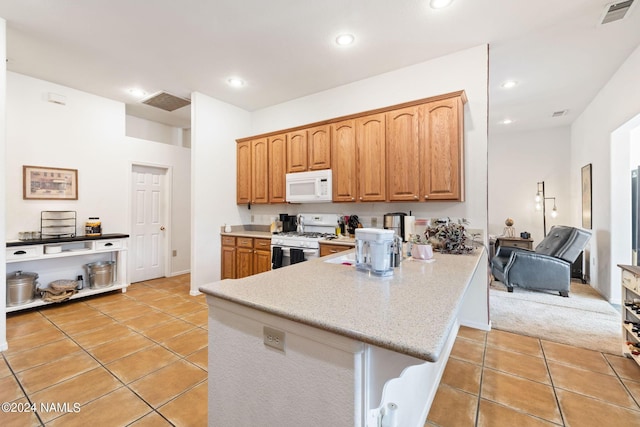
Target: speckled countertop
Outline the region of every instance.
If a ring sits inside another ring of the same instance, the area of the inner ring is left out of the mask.
[[[327,259],[342,257],[354,253],[350,251],[312,260],[240,279],[220,281],[202,286],[199,290],[204,293],[285,318],[428,361],[437,361],[457,316],[461,301],[481,258],[481,248],[468,255],[448,255],[436,253],[433,262],[408,259],[395,269],[393,276],[381,278],[356,270],[354,266],[326,263]]]

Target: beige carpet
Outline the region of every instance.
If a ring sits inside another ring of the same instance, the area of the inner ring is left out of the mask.
[[[621,354],[621,314],[597,293],[593,288],[578,281],[572,283],[570,296],[566,298],[560,297],[557,292],[537,291],[515,288],[513,293],[509,293],[501,282],[493,281],[490,288],[490,311],[492,327],[496,329],[525,335],[556,342],[595,350],[612,354]]]

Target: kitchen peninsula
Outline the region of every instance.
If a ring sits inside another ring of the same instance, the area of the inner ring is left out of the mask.
[[[468,255],[435,254],[434,262],[406,259],[392,276],[382,278],[369,275],[343,263],[353,257],[353,252],[344,252],[237,280],[225,280],[203,286],[199,289],[206,294],[209,308],[209,425],[270,425],[293,426],[305,425],[368,426],[378,425],[423,426],[460,324],[488,331],[487,253],[480,248]]]

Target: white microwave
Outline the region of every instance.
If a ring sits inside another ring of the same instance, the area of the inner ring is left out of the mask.
[[[322,170],[306,172],[290,173],[286,174],[286,201],[292,203],[307,203],[332,202],[332,171],[328,169]]]

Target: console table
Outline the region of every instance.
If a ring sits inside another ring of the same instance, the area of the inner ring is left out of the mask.
[[[521,248],[531,250],[533,250],[533,239],[525,239],[517,237],[497,237],[495,245],[496,252],[499,246]]]

